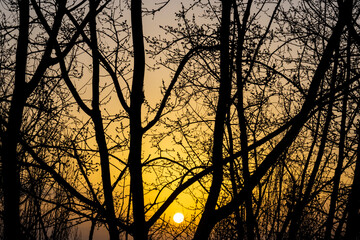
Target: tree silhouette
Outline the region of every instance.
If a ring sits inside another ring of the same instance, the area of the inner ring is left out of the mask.
[[[73,226],[90,221],[89,239],[93,239],[95,228],[101,226],[108,230],[110,239],[197,239],[333,239],[354,238],[358,233],[355,227],[359,205],[355,199],[359,172],[357,127],[359,103],[358,98],[359,3],[349,0],[330,2],[323,0],[296,3],[289,1],[185,1],[175,12],[175,22],[166,22],[157,33],[145,28],[175,4],[171,1],[151,3],[139,0],[29,1],[5,1],[0,33],[1,41],[1,135],[2,216],[4,239],[68,239],[77,237]],[[189,214],[181,224],[175,225],[167,218],[174,204],[180,204]],[[8,14],[17,14],[14,22],[9,21]],[[153,94],[155,87],[160,93]]]

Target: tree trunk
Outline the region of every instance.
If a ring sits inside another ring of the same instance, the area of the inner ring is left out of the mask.
[[[135,240],[143,240],[147,239],[148,230],[145,223],[144,202],[144,194],[143,187],[141,154],[142,152],[142,139],[143,131],[141,123],[141,107],[144,100],[143,86],[144,82],[145,60],[145,56],[143,38],[142,13],[142,0],[131,0],[131,15],[132,33],[134,56],[134,64],[132,88],[130,99],[130,140],[129,165],[130,176],[131,178],[130,189],[132,196],[134,228],[134,232],[133,236]]]
[[[235,211],[236,230],[238,235],[237,234],[237,239],[240,240],[244,238],[244,235],[243,222],[238,208]],[[230,174],[230,178],[232,187],[233,196],[236,196],[238,192],[238,188],[237,185],[238,185],[235,172],[235,166],[236,168],[234,161],[231,161],[229,170]],[[226,125],[228,131],[229,145],[229,154],[233,156],[234,150],[233,144],[234,140],[232,133],[231,125],[230,120],[230,109],[228,109]]]
[[[222,148],[223,144],[224,126],[228,106],[230,101],[231,83],[229,72],[229,49],[230,15],[231,4],[230,1],[224,0],[222,2],[222,16],[220,30],[220,81],[219,98],[217,106],[213,138],[214,140],[212,152],[212,163],[214,168],[210,190],[204,210],[204,212],[200,220],[194,239],[207,239],[212,229],[210,222],[213,218],[223,179],[223,152]]]
[[[97,52],[98,51],[98,47],[96,31],[96,10],[97,4],[94,0],[90,0],[90,11],[93,13],[90,22],[89,20],[91,40],[93,72],[92,99],[92,112],[91,116],[95,127],[95,131],[97,144],[99,148],[102,181],[105,201],[106,218],[109,230],[110,240],[119,240],[119,234],[116,223],[115,211],[114,206],[114,202],[112,194],[112,190],[109,157],[103,125],[100,108],[99,95],[99,60]]]
[[[26,99],[26,72],[27,56],[28,42],[29,20],[29,0],[20,0],[19,3],[20,22],[19,27],[19,33],[17,45],[16,56],[15,83],[7,125],[2,148],[2,174],[3,182],[4,204],[4,240],[22,239],[19,208],[20,202],[20,180],[17,149],[18,139],[22,121],[22,116]]]
[[[248,1],[246,11],[244,15],[242,25],[240,25],[239,15],[237,9],[234,10],[234,14],[237,21],[238,34],[237,47],[236,63],[237,89],[237,95],[236,97],[238,101],[236,105],[238,116],[239,126],[240,132],[240,136],[242,155],[241,154],[242,161],[244,182],[244,186],[248,184],[250,177],[249,166],[248,143],[247,129],[246,124],[246,120],[244,108],[244,99],[243,93],[245,84],[245,80],[242,76],[242,68],[243,48],[247,24],[252,4],[252,0]],[[253,240],[255,236],[254,233],[255,223],[255,219],[253,211],[252,202],[252,192],[250,191],[247,195],[245,199],[246,221],[246,234],[248,240]],[[234,4],[234,8],[237,8],[236,4]]]

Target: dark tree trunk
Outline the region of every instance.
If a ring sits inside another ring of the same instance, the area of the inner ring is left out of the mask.
[[[231,81],[229,71],[229,44],[230,22],[230,16],[231,2],[226,0],[222,0],[222,14],[220,30],[220,81],[219,98],[217,106],[213,138],[214,140],[212,154],[212,163],[214,168],[210,190],[207,201],[205,205],[204,211],[195,234],[194,239],[207,239],[212,229],[212,224],[209,224],[212,220],[215,213],[215,209],[221,188],[223,177],[223,151],[222,149],[223,143],[224,125],[226,118],[227,109],[230,101]]]
[[[19,0],[19,6],[20,20],[16,56],[15,82],[13,95],[5,134],[2,149],[2,172],[3,182],[4,204],[4,240],[22,239],[19,208],[20,200],[20,181],[18,159],[17,151],[18,139],[22,121],[22,116],[26,99],[26,69],[28,42],[29,20],[29,0]]]
[[[92,112],[91,116],[95,127],[96,139],[99,149],[102,180],[105,202],[105,206],[107,222],[109,230],[110,240],[119,240],[119,233],[117,228],[116,221],[114,205],[114,201],[112,193],[111,176],[110,171],[109,154],[107,146],[106,141],[101,114],[99,106],[100,105],[99,98],[99,60],[97,52],[98,51],[98,47],[96,31],[96,10],[97,4],[95,0],[90,0],[90,11],[92,12],[91,19],[89,22],[90,26],[91,43],[92,53],[93,74],[92,97]]]
[[[237,92],[237,101],[236,107],[238,115],[239,122],[240,136],[242,155],[241,156],[243,169],[244,185],[248,184],[250,177],[249,166],[248,139],[246,121],[244,106],[244,98],[243,93],[245,84],[245,80],[242,76],[242,69],[243,49],[246,30],[252,4],[252,0],[248,1],[246,10],[241,25],[240,22],[239,15],[237,10],[236,1],[234,4],[234,16],[237,22],[238,33],[236,62]],[[248,240],[254,240],[255,219],[253,211],[252,202],[252,192],[250,191],[247,195],[245,199],[246,223],[246,234]]]
[[[244,231],[242,218],[240,214],[239,209],[236,209],[235,212],[236,229],[237,233],[237,239],[240,240],[244,238]],[[230,178],[232,187],[233,196],[236,196],[238,192],[238,185],[236,177],[235,168],[236,167],[234,161],[231,161],[229,170],[230,174]],[[228,109],[226,125],[228,131],[229,145],[229,152],[232,156],[234,152],[234,148],[233,143],[234,139],[232,133],[230,119],[230,109]]]
[[[143,86],[144,82],[145,56],[143,38],[142,13],[142,0],[131,0],[131,14],[132,34],[134,54],[134,64],[132,88],[130,99],[130,141],[129,164],[130,177],[131,177],[130,189],[132,196],[133,212],[134,224],[133,222],[134,232],[134,240],[143,240],[147,239],[147,234],[148,230],[145,223],[144,203],[144,199],[141,156],[142,150],[142,139],[143,131],[141,123],[141,107],[144,100]]]

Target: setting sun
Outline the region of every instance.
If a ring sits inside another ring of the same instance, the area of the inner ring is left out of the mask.
[[[177,223],[179,223],[183,222],[184,218],[184,215],[181,213],[175,213],[173,217],[173,220]]]

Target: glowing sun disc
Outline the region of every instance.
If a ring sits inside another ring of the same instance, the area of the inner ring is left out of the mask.
[[[174,222],[179,223],[183,222],[184,218],[184,215],[181,213],[177,213],[175,214],[174,214],[173,218]]]

